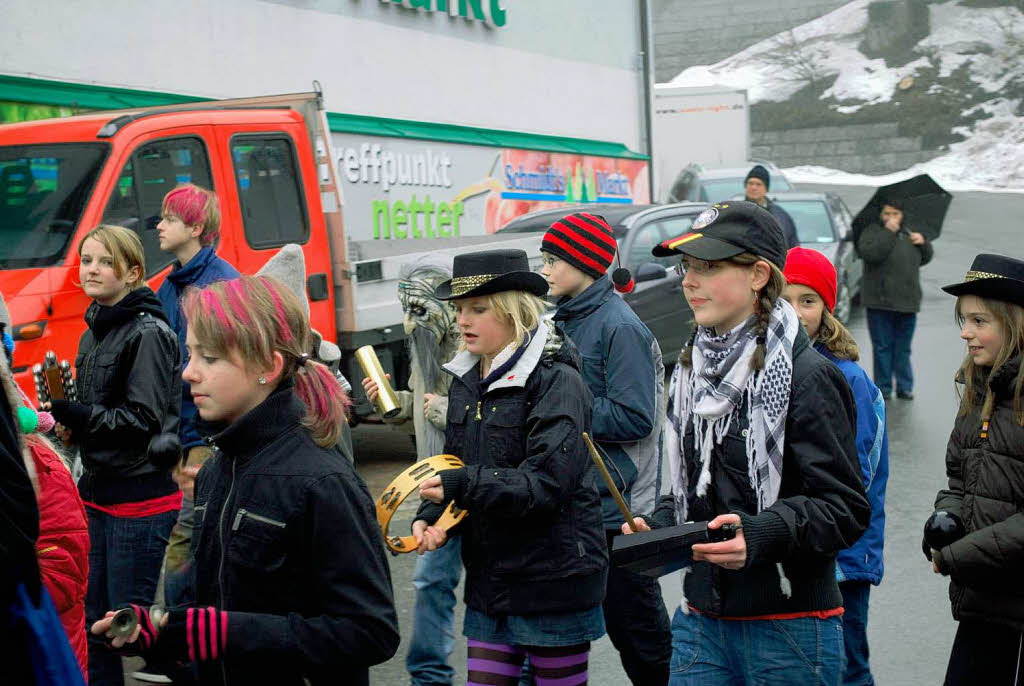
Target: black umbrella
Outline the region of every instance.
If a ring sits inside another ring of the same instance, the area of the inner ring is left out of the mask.
[[[856,216],[852,223],[854,240],[857,241],[863,229],[873,223],[880,223],[880,215],[882,207],[886,200],[899,201],[903,207],[904,215],[904,226],[910,230],[919,232],[931,241],[939,237],[947,210],[952,199],[952,195],[939,186],[928,174],[922,174],[906,180],[878,188],[872,198]]]

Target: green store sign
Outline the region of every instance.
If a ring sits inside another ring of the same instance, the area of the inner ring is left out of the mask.
[[[503,27],[507,21],[507,12],[501,5],[500,0],[381,0],[382,3],[397,5],[405,8],[428,12],[446,13],[451,17],[461,17],[467,20],[483,22],[487,26],[493,28]]]

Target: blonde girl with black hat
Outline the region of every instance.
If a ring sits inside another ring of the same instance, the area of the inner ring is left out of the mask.
[[[730,522],[741,526],[734,540],[693,546],[693,565],[683,573],[684,597],[673,619],[673,651],[670,684],[839,683],[842,658],[842,599],[835,576],[836,552],[853,544],[866,528],[870,513],[861,480],[853,429],[854,406],[849,389],[840,371],[815,352],[792,307],[782,297],[787,246],[777,222],[767,211],[747,201],[715,204],[698,217],[689,233],[666,241],[652,251],[658,256],[680,254],[683,291],[698,325],[674,372],[669,397],[666,449],[672,472],[671,492],[652,515],[635,520],[640,529],[708,519],[712,530]]]
[[[1024,627],[1024,591],[1021,584],[1021,564],[1024,559],[1024,373],[1024,261],[999,255],[981,254],[975,258],[963,282],[942,288],[957,298],[956,317],[961,326],[960,335],[967,345],[967,353],[955,376],[961,401],[946,451],[947,488],[938,492],[934,509],[956,515],[963,524],[962,537],[930,553],[933,571],[949,577],[953,616],[959,623],[945,678],[945,684],[1024,684],[1024,663],[1022,659],[1022,631]]]
[[[448,533],[432,525],[450,500],[470,514],[458,527],[466,573],[464,634],[468,637],[468,683],[516,686],[525,657],[529,657],[537,686],[586,682],[590,642],[605,634],[601,606],[605,591],[607,556],[600,501],[582,434],[590,430],[591,396],[580,375],[579,354],[544,317],[547,281],[530,271],[525,251],[493,250],[455,256],[452,279],[435,288],[436,298],[453,302],[463,343],[460,353],[443,368],[452,376],[447,417],[445,452],[459,456],[467,466],[445,471],[423,482],[420,493],[425,500],[412,527],[422,553],[444,545]]]

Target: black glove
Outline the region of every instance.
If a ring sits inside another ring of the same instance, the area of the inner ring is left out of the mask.
[[[147,451],[148,460],[161,469],[168,470],[180,463],[182,454],[180,441],[177,434],[169,433],[155,434],[150,440]]]
[[[170,612],[165,625],[159,628],[154,625],[148,609],[132,604],[140,627],[138,640],[113,650],[125,655],[142,655],[152,660],[176,663],[219,659],[223,654],[227,639],[227,613],[213,607],[195,608]],[[110,638],[106,638],[107,644],[112,647]]]
[[[156,640],[158,631],[151,619],[149,609],[131,603],[130,608],[134,611],[137,624],[140,628],[140,632],[136,641],[124,644],[119,648],[114,648],[112,644],[113,637],[103,636],[109,648],[121,654],[132,656],[147,653],[151,650]]]
[[[85,429],[92,411],[91,405],[63,399],[52,399],[50,412],[56,421],[71,430],[73,434],[79,433]]]
[[[178,659],[187,659],[193,662],[220,659],[223,655],[226,646],[228,617],[226,612],[213,607],[189,608],[184,611],[174,611],[170,613],[167,625],[161,629],[158,645],[160,650]]]

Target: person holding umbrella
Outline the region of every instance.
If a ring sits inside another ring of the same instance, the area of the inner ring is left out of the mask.
[[[862,230],[857,240],[857,248],[864,262],[862,300],[866,308],[873,353],[873,374],[875,383],[887,400],[892,396],[894,375],[897,395],[900,399],[913,400],[913,373],[910,359],[911,345],[921,301],[920,268],[933,258],[932,244],[923,233],[913,230],[905,223],[904,202],[896,197],[888,197],[881,201],[881,208],[876,220]]]

